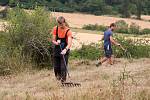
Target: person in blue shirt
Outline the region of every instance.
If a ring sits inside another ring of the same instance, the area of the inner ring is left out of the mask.
[[[104,41],[104,45],[105,57],[102,58],[96,65],[97,67],[103,63],[108,60],[109,62],[109,64],[113,65],[112,54],[113,56],[112,45],[113,44],[118,46],[122,46],[120,44],[113,39],[113,31],[115,30],[116,26],[114,23],[112,23],[109,28],[109,29],[104,32],[104,36],[103,37]]]

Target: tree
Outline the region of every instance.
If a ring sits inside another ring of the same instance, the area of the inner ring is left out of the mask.
[[[9,0],[0,0],[0,5],[3,5],[1,6],[6,5],[9,3]]]
[[[136,1],[137,9],[137,19],[141,20],[142,9],[142,5],[143,1],[139,0]]]
[[[129,8],[130,0],[123,0],[122,5],[122,13],[123,11],[122,15],[123,13],[123,17],[128,18],[130,17],[130,9]]]
[[[105,0],[106,3],[110,5],[113,3],[113,0]]]
[[[136,4],[136,9],[137,9],[136,13],[137,19],[141,20],[141,16],[143,12],[141,11],[143,10],[145,5],[146,5],[146,1],[149,1],[147,0],[131,0],[133,1],[131,2]]]
[[[105,14],[105,9],[106,5],[104,1],[102,0],[88,0],[82,4],[81,10],[82,12],[86,12],[98,15],[103,14]]]

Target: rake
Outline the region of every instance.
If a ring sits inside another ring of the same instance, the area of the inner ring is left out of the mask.
[[[73,87],[80,87],[81,85],[82,84],[75,82],[73,82],[69,81],[71,82],[61,82],[62,86]],[[64,65],[65,65],[68,76],[68,78],[71,78],[68,70],[68,65],[67,67],[66,61],[64,55],[62,55],[63,61],[64,61]],[[59,44],[61,51],[62,51],[61,45]]]
[[[61,83],[63,87],[67,86],[68,87],[80,87],[82,85],[80,83],[70,82],[63,82]]]
[[[120,46],[121,48],[124,52],[125,57],[127,57],[127,59],[132,59],[132,57],[129,51],[126,49],[121,45]]]

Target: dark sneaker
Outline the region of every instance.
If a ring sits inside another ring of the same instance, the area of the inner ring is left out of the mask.
[[[103,64],[99,61],[99,62],[96,63],[96,67],[98,67]]]
[[[56,76],[56,78],[59,82],[61,79],[61,77],[60,76]]]
[[[65,79],[61,79],[61,83],[63,83],[67,81]]]

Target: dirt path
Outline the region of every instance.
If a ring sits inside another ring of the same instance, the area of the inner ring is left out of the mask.
[[[73,32],[73,37],[74,35],[75,39],[73,39],[73,42],[72,49],[79,48],[83,45],[81,44],[87,44],[85,45],[92,43],[97,43],[101,40],[102,36],[103,35],[98,34],[100,35],[96,34],[83,33],[79,33]]]
[[[81,28],[84,26],[82,25],[92,24],[96,24],[96,23],[100,25],[104,25],[106,26],[111,25],[109,24],[115,22],[119,20],[123,20],[125,21],[130,25],[131,23],[135,23],[141,27],[142,29],[145,28],[150,28],[150,22],[137,20],[133,19],[122,18],[118,18],[105,16],[97,16],[85,14],[69,13],[60,13],[56,12],[52,14],[57,17],[60,16],[64,16],[67,20],[69,23],[71,27]],[[147,16],[143,16],[144,18],[149,19],[149,17]]]
[[[83,85],[80,87],[61,87],[60,84],[55,79],[54,75],[52,71],[45,70],[37,72],[31,73],[23,73],[19,75],[15,76],[7,77],[0,77],[0,100],[34,100],[32,99],[41,100],[48,100],[46,99],[53,100],[73,100],[71,99],[78,100],[91,100],[91,98],[97,98],[98,94],[102,96],[104,100],[109,100],[110,95],[105,95],[111,91],[109,88],[113,82],[113,80],[117,80],[117,76],[118,78],[126,65],[126,69],[127,73],[129,71],[131,75],[133,75],[138,85],[138,87],[136,87],[141,89],[139,90],[140,89],[135,90],[138,91],[143,90],[148,92],[145,93],[150,93],[149,89],[150,87],[150,59],[143,59],[135,60],[131,63],[130,63],[124,59],[117,59],[117,63],[116,64],[112,66],[108,66],[105,64],[102,66],[98,68],[95,67],[94,62],[87,62],[84,64],[83,65],[83,61],[76,61],[71,63],[70,66],[71,66],[70,70],[71,78],[68,80],[79,82]],[[84,65],[87,63],[88,63],[88,65]],[[133,88],[133,87],[128,86],[128,87]],[[100,100],[98,99],[93,99],[96,100]],[[135,100],[137,99],[133,99],[131,100]],[[150,99],[145,99],[148,100]]]
[[[150,16],[146,15],[143,15],[142,18],[144,20],[150,21]]]
[[[86,44],[87,45],[91,43],[99,43],[102,39],[103,35],[101,34],[93,34],[87,33],[73,32],[73,37],[74,35],[75,39],[73,39],[73,42],[72,49],[79,48],[83,45],[81,44]],[[130,37],[125,37],[125,39],[130,39],[135,43],[146,44],[150,45],[150,38],[137,37],[129,36]]]

